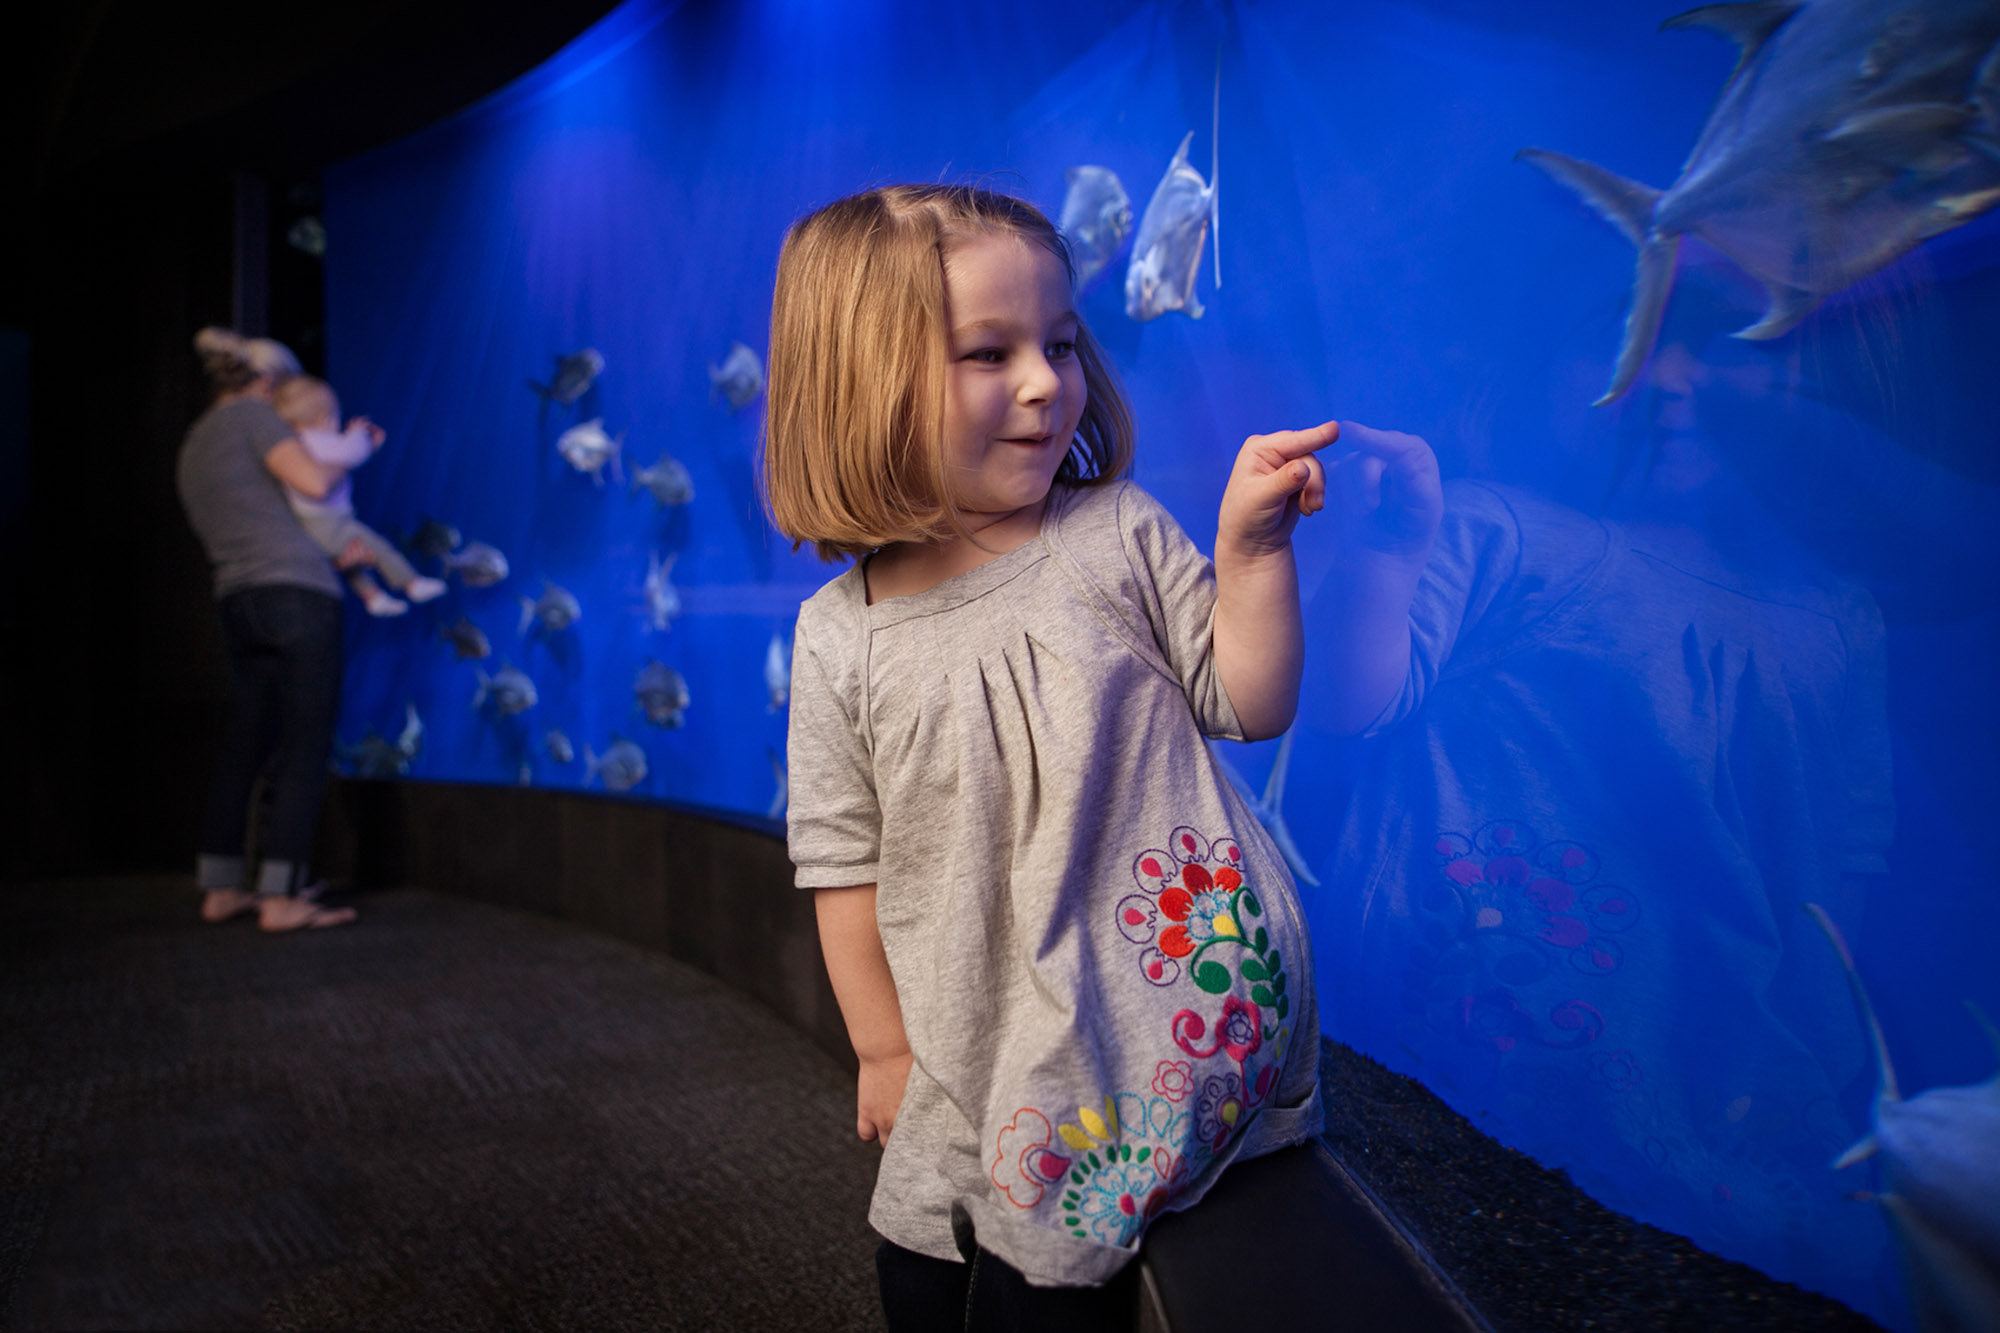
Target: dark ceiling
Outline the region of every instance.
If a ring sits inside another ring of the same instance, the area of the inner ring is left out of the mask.
[[[178,172],[244,170],[277,178],[309,176],[325,165],[412,132],[484,96],[541,62],[614,7],[610,0],[341,0],[329,4],[147,3],[143,0],[86,0],[72,7],[41,6],[33,38],[9,52],[25,66],[10,80],[10,95],[20,103],[4,143],[8,206],[0,209],[0,242],[11,256],[34,255],[44,227],[59,226],[74,208],[145,193],[145,184]],[[9,263],[0,300],[0,324],[21,324],[23,265]]]

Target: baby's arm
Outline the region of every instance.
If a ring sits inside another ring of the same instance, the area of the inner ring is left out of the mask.
[[[1223,498],[1217,536],[1214,647],[1217,670],[1247,740],[1282,734],[1295,716],[1303,663],[1303,631],[1296,566],[1289,537],[1299,517],[1322,509],[1331,484],[1341,512],[1340,557],[1329,578],[1339,587],[1332,600],[1343,623],[1333,660],[1322,664],[1314,689],[1335,691],[1334,715],[1359,732],[1400,688],[1408,660],[1407,612],[1441,513],[1441,490],[1434,456],[1421,438],[1331,421],[1313,429],[1250,437],[1242,448]],[[1344,453],[1330,469],[1313,455],[1339,438]]]
[[[888,1140],[913,1062],[876,919],[876,885],[867,885],[818,889],[814,892],[823,958],[860,1064],[856,1130],[862,1140]]]
[[[381,439],[379,429],[358,417],[344,433],[321,429],[301,429],[297,435],[306,452],[323,465],[349,470],[367,461],[379,446]]]

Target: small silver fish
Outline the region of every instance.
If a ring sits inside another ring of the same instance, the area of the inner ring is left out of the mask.
[[[525,673],[510,665],[503,664],[502,669],[490,677],[481,669],[476,669],[479,686],[471,705],[475,709],[480,708],[490,699],[498,713],[503,716],[517,714],[536,705],[538,696],[534,683]]]
[[[483,542],[474,541],[467,544],[462,549],[444,556],[443,562],[446,573],[457,572],[467,587],[486,587],[496,585],[509,575],[509,567],[505,555],[496,548]]]
[[[317,216],[304,216],[293,223],[286,233],[286,240],[293,248],[314,258],[323,258],[326,252],[327,234],[323,223]]]
[[[654,659],[650,659],[634,679],[634,696],[650,724],[666,728],[677,728],[684,724],[684,714],[690,702],[688,687],[680,673]]]
[[[1066,170],[1067,191],[1058,228],[1069,242],[1076,271],[1076,287],[1080,292],[1115,258],[1134,222],[1130,198],[1116,174],[1106,167],[1085,164]]]
[[[780,633],[774,632],[768,644],[764,665],[764,681],[767,692],[767,712],[774,713],[788,705],[791,673],[791,646]]]
[[[421,748],[424,728],[414,703],[407,703],[405,725],[395,741],[389,741],[370,728],[356,746],[343,748],[343,754],[349,761],[356,776],[374,779],[384,779],[407,774],[411,763]]]
[[[741,341],[732,343],[728,353],[720,365],[711,363],[709,370],[713,396],[719,393],[729,404],[732,411],[739,411],[753,400],[764,386],[764,367],[756,352]]]
[[[467,617],[461,616],[459,620],[440,631],[441,637],[452,645],[457,656],[462,659],[484,659],[491,654],[490,641],[483,631]]]
[[[681,614],[682,604],[679,592],[671,581],[671,571],[678,557],[676,552],[662,559],[656,551],[649,554],[649,569],[643,586],[644,604],[643,614],[647,616],[652,629],[661,632],[670,630],[672,621]]]
[[[1834,1161],[1837,1170],[1878,1154],[1887,1189],[1873,1197],[1882,1205],[1897,1236],[1919,1328],[1927,1332],[2000,1329],[2000,1074],[1980,1085],[1934,1088],[1905,1101],[1900,1095],[1880,1024],[1841,933],[1820,906],[1804,904],[1838,954],[1880,1066],[1880,1083],[1873,1107],[1871,1132]],[[2000,1054],[2000,1034],[1981,1019]]]
[[[766,818],[775,820],[784,818],[788,806],[789,786],[787,766],[775,749],[768,749],[768,754],[772,768],[775,786],[774,794],[766,812]]]
[[[574,405],[589,389],[604,368],[604,359],[596,349],[586,347],[568,355],[556,357],[556,369],[549,384],[544,385],[531,380],[528,385],[543,399],[543,410],[551,401],[566,406]]]
[[[1211,741],[1211,749],[1225,775],[1244,798],[1252,813],[1266,830],[1295,877],[1302,884],[1317,887],[1319,883],[1293,838],[1283,815],[1282,803],[1295,732],[1289,729],[1280,741],[1263,793],[1257,794],[1242,775],[1224,756],[1220,748]]]
[[[655,463],[637,471],[632,477],[632,488],[634,493],[643,488],[651,493],[656,502],[663,507],[685,505],[695,497],[695,491],[691,476],[685,466],[670,454],[663,453]]]
[[[518,632],[524,636],[538,620],[547,633],[560,633],[581,618],[581,608],[578,599],[568,590],[545,579],[543,592],[538,599],[520,598],[522,609]]]
[[[568,764],[574,760],[575,754],[571,741],[561,730],[551,729],[545,735],[545,746],[549,757],[558,764]]]
[[[613,741],[601,758],[594,754],[587,744],[584,751],[586,786],[593,778],[601,778],[607,790],[616,793],[626,792],[645,780],[648,770],[645,754],[634,742],[614,736]]]
[[[409,540],[411,548],[418,556],[444,560],[461,545],[462,537],[458,530],[440,521],[426,517]]]
[[[601,416],[572,427],[558,438],[556,447],[563,458],[575,469],[590,476],[595,484],[602,486],[604,469],[609,464],[615,481],[621,479],[622,471],[619,461],[624,431],[614,438],[605,433]]]

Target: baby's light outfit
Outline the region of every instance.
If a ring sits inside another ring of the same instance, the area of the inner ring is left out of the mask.
[[[343,476],[324,499],[316,500],[286,486],[286,496],[296,517],[317,546],[331,556],[339,556],[351,541],[358,541],[369,551],[375,569],[391,587],[402,589],[419,577],[416,570],[392,543],[356,517],[352,501],[351,480]],[[345,432],[317,429],[300,429],[295,434],[308,456],[325,465],[352,469],[369,460],[375,445],[364,428],[354,426]],[[349,582],[364,597],[368,595],[356,580],[366,578],[363,571],[350,571]]]

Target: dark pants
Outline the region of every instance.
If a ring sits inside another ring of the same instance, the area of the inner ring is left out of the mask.
[[[291,892],[302,886],[315,835],[338,707],[342,668],[342,605],[337,598],[303,588],[266,585],[229,594],[218,603],[230,672],[229,714],[220,755],[209,784],[200,850],[212,856],[244,855],[251,799],[261,775],[269,778],[259,837],[259,855],[266,861],[289,861],[294,868]]]
[[[1136,1259],[1105,1287],[1035,1287],[1019,1271],[982,1249],[972,1263],[937,1260],[885,1241],[878,1247],[876,1258],[881,1294],[890,1333],[936,1333],[940,1330],[961,1329],[976,1333],[1127,1333],[1137,1325],[1138,1265]]]

